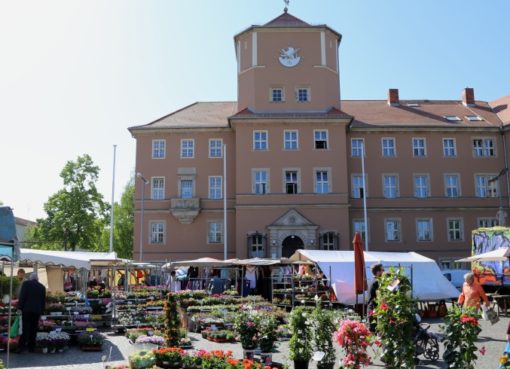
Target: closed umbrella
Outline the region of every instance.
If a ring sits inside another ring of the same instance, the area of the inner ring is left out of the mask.
[[[356,295],[364,293],[367,288],[366,278],[365,273],[365,264],[363,247],[363,243],[360,233],[356,232],[353,239],[354,258],[355,282],[355,291]]]

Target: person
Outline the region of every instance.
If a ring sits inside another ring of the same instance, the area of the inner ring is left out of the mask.
[[[17,278],[19,282],[19,284],[16,289],[14,293],[14,294],[18,299],[20,292],[22,283],[25,281],[26,277],[26,273],[24,269],[23,268],[19,268],[17,272]]]
[[[244,275],[245,280],[249,282],[249,294],[255,294],[257,291],[257,278],[258,274],[257,271],[257,267],[248,265],[245,268],[245,277]]]
[[[465,307],[475,307],[476,309],[480,309],[480,300],[482,299],[487,307],[490,307],[490,302],[481,285],[475,282],[475,278],[473,272],[469,272],[464,275],[465,281],[458,299],[458,304]]]
[[[170,273],[170,275],[167,281],[167,288],[169,292],[174,292],[172,293],[178,292],[181,290],[179,281],[177,281],[176,272],[177,271],[173,270]]]
[[[124,288],[125,282],[125,276],[122,272],[121,275],[118,280],[117,285],[120,288]]]
[[[219,273],[215,270],[213,270],[212,277],[212,278],[209,283],[208,289],[211,295],[220,294],[224,293],[224,284],[223,280],[219,277]]]
[[[369,292],[369,298],[367,304],[367,310],[369,318],[369,328],[371,332],[375,332],[376,326],[376,321],[372,314],[377,306],[377,300],[376,302],[377,295],[377,291],[379,287],[379,278],[384,274],[384,268],[382,264],[379,263],[372,265],[371,270],[374,279],[370,287]]]
[[[22,333],[19,351],[20,353],[26,346],[31,353],[35,350],[36,338],[39,320],[45,309],[46,289],[38,280],[38,277],[36,273],[31,273],[28,280],[23,283],[20,292],[20,296],[17,308],[22,312]]]

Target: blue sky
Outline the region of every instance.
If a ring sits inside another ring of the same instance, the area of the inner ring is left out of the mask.
[[[113,144],[117,144],[116,196],[118,200],[135,167],[135,142],[126,129],[130,126],[143,124],[196,101],[236,100],[236,72],[233,36],[253,24],[263,24],[283,13],[283,0],[174,0],[160,1],[110,0],[106,1],[0,0],[0,141],[2,146],[0,200],[14,208],[15,216],[32,219],[44,216],[43,203],[63,186],[59,174],[66,161],[88,152],[101,170],[98,186],[107,201],[111,200]],[[341,93],[343,99],[385,99],[389,88],[399,88],[401,99],[459,99],[464,86],[474,87],[476,99],[490,101],[510,93],[510,21],[510,0],[439,0],[417,1],[401,0],[290,0],[289,12],[310,24],[327,24],[344,36],[340,47]]]

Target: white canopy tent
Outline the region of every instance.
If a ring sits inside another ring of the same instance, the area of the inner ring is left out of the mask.
[[[397,267],[402,266],[409,275],[412,269],[413,298],[423,301],[430,300],[437,300],[454,298],[458,296],[458,290],[444,277],[435,261],[414,252],[401,253],[397,252],[364,252],[367,278],[371,280],[370,266],[377,263],[381,263],[387,268],[391,266]],[[356,296],[354,290],[354,251],[346,251],[302,250],[297,250],[290,259],[296,261],[300,260],[313,262],[317,264],[326,276],[331,278],[331,285],[334,290],[339,302],[349,305],[356,303]]]
[[[51,265],[69,267],[73,267],[77,269],[85,269],[90,270],[92,265],[96,262],[99,264],[104,264],[104,262],[114,263],[118,261],[117,256],[115,252],[108,253],[102,252],[68,251],[43,250],[33,249],[21,248],[20,253],[19,262],[25,262],[40,263],[46,265]]]
[[[456,260],[458,262],[467,262],[488,261],[505,261],[509,260],[510,256],[510,247],[501,247],[501,248],[487,252]]]

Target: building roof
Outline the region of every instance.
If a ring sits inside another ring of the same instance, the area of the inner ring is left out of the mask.
[[[15,221],[16,225],[27,226],[35,225],[38,224],[34,221],[21,218],[17,217],[15,217]]]
[[[262,112],[258,111],[256,112],[246,108],[232,116],[229,118],[244,119],[242,118],[253,119],[320,119],[351,119],[353,117],[334,107],[332,107],[327,110],[321,111],[274,111]]]
[[[490,105],[504,124],[510,124],[510,94],[509,94],[494,101],[490,103]]]
[[[502,124],[500,119],[487,102],[477,101],[475,106],[464,106],[461,101],[449,100],[450,101],[436,100],[400,100],[399,106],[389,106],[386,100],[370,100],[372,101],[360,100],[355,101],[347,100],[342,100],[342,110],[355,117],[350,127],[354,128],[385,127],[422,127],[427,128],[438,127],[442,128],[463,127],[479,128],[498,127]],[[449,121],[444,116],[456,116],[461,120],[455,121]],[[468,120],[466,116],[479,116],[484,120]]]

